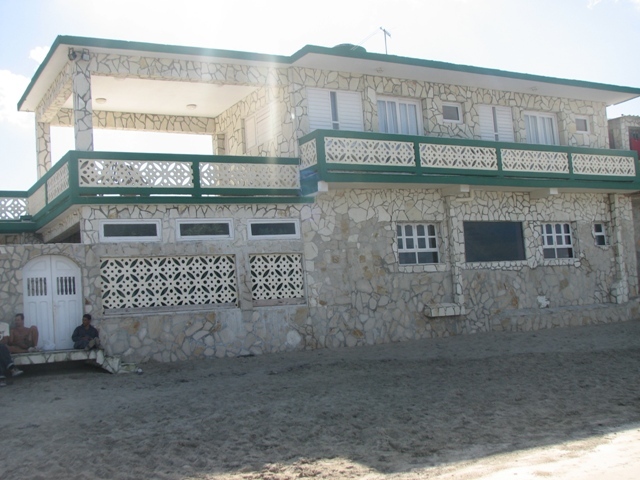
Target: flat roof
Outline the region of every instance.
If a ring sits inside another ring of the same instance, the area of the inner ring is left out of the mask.
[[[93,52],[139,56],[153,56],[194,61],[234,63],[243,65],[266,66],[285,68],[292,66],[316,69],[348,72],[462,86],[601,102],[607,105],[613,105],[640,97],[640,88],[613,85],[584,81],[543,76],[429,60],[367,52],[364,48],[346,44],[331,48],[311,45],[305,46],[290,56],[184,46],[180,46],[72,36],[58,36],[18,103],[18,111],[34,111],[51,84],[67,62],[68,48],[87,48]]]

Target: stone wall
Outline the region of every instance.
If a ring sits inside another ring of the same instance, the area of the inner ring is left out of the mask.
[[[232,356],[298,349],[367,345],[428,337],[496,330],[525,330],[629,319],[638,314],[637,302],[626,300],[638,294],[634,233],[631,229],[631,202],[627,197],[596,194],[571,194],[533,200],[526,193],[474,192],[472,197],[443,197],[439,190],[368,190],[331,191],[317,197],[316,203],[302,205],[138,206],[84,206],[79,212],[84,244],[3,245],[0,249],[0,321],[12,321],[14,313],[23,310],[22,267],[39,255],[64,255],[81,266],[84,311],[93,314],[110,354],[124,355],[125,361],[172,361],[189,358]],[[159,308],[142,311],[102,311],[101,260],[107,258],[234,254],[237,272],[238,297],[237,306]],[[252,301],[249,255],[269,253],[303,254],[305,300],[296,304],[266,306]],[[526,260],[517,262],[465,263],[461,227],[464,221],[506,220],[523,222]],[[419,266],[400,266],[397,258],[396,225],[403,222],[428,222],[438,225],[440,264]],[[99,219],[161,219],[162,242],[99,243]],[[538,226],[546,221],[569,222],[573,227],[576,259],[544,260]],[[177,218],[233,219],[233,238],[207,241],[177,241],[175,233]],[[289,240],[249,240],[248,219],[299,219],[302,238]],[[595,246],[591,224],[602,221],[610,228],[609,237],[620,237],[619,245]],[[439,305],[458,306],[446,316],[433,315]],[[613,294],[618,282],[626,283],[627,299]],[[613,226],[614,215],[624,220],[621,228]]]
[[[305,87],[314,87],[362,92],[364,123],[365,131],[378,131],[377,102],[378,95],[403,97],[420,100],[422,105],[424,134],[430,136],[475,139],[481,138],[477,105],[484,104],[511,107],[513,118],[516,142],[526,143],[524,112],[531,111],[552,113],[556,115],[559,136],[561,145],[608,148],[606,107],[603,103],[485,89],[376,76],[306,69],[293,67],[292,80],[298,88],[291,96],[291,103],[300,120],[301,130],[307,133],[309,129],[308,110]],[[462,105],[463,123],[445,122],[442,117],[442,102],[454,102]],[[590,134],[576,133],[575,116],[587,116],[590,121]]]

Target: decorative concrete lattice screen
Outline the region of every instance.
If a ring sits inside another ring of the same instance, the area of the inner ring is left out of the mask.
[[[0,220],[16,220],[20,218],[20,216],[27,215],[27,198],[18,198],[6,197],[4,198],[0,198]]]
[[[559,152],[549,152],[524,150],[502,149],[502,165],[504,171],[521,171],[541,173],[569,173],[569,169],[568,154]]]
[[[407,142],[356,139],[327,137],[325,140],[325,153],[327,163],[335,163],[360,165],[411,166],[415,165],[415,155],[413,143]]]
[[[250,272],[252,284],[252,300],[269,300],[304,299],[302,260],[302,254],[256,254],[250,256]]]
[[[101,273],[103,306],[105,310],[154,307],[168,307],[194,305],[237,304],[237,289],[235,259],[233,255],[208,255],[200,256],[150,257],[138,258],[110,258],[101,260]]]
[[[496,170],[498,169],[496,148],[466,146],[431,144],[424,144],[420,143],[420,156],[421,164],[426,167],[443,168],[469,169],[484,170]]]

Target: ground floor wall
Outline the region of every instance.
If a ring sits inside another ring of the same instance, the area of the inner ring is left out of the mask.
[[[444,196],[440,190],[408,189],[335,190],[318,196],[312,205],[197,206],[119,206],[83,207],[79,213],[83,244],[0,245],[0,321],[11,321],[24,305],[22,270],[28,262],[42,255],[60,255],[72,260],[81,268],[84,311],[93,315],[109,354],[122,355],[125,361],[174,361],[190,358],[236,356],[315,348],[335,348],[495,330],[525,330],[625,320],[638,317],[638,280],[631,200],[623,195],[571,194],[534,198],[527,193],[473,191],[465,196]],[[514,222],[521,226],[524,257],[513,261],[468,261],[465,222]],[[100,222],[105,219],[160,220],[160,236],[156,242],[103,242],[100,238]],[[430,263],[408,264],[399,260],[406,248],[399,240],[399,226],[432,225],[436,241]],[[189,277],[189,283],[175,288],[190,291],[191,305],[174,298],[172,307],[134,305],[131,298],[149,296],[138,288],[150,277],[165,279],[169,289],[178,276]],[[207,261],[225,256],[225,280],[215,288],[230,288],[231,294],[218,304],[198,305],[199,288],[211,279],[194,273],[219,268],[218,264],[198,270],[189,263],[193,259]],[[226,238],[190,241],[178,238],[176,219],[217,219],[229,219],[232,231]],[[573,254],[570,258],[546,258],[542,239],[545,225],[558,223],[570,225]],[[249,234],[250,220],[279,220],[298,221],[298,236],[257,238]],[[606,244],[599,244],[593,224],[604,225]],[[278,292],[275,298],[266,300],[255,292],[264,287]],[[135,276],[126,270],[144,262],[145,276]],[[257,262],[277,262],[257,272]]]

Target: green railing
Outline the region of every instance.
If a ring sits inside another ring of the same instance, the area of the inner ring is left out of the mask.
[[[234,203],[294,202],[301,201],[300,190],[299,159],[291,158],[193,155],[70,151],[26,192],[0,192],[0,231],[33,231],[33,225],[38,224],[59,214],[72,205],[84,204],[167,203]],[[26,228],[25,221],[30,222],[31,228]]]
[[[325,130],[318,130],[300,139],[301,165],[304,191],[308,191],[316,180],[331,182],[454,184],[486,185],[529,188],[560,187],[603,189],[616,191],[640,190],[638,155],[633,151],[481,141],[477,140]]]

